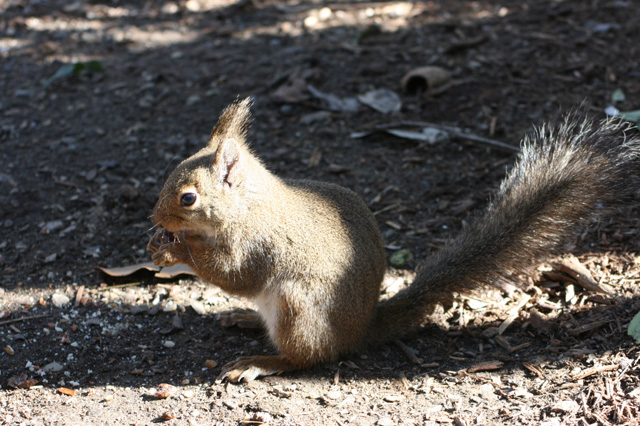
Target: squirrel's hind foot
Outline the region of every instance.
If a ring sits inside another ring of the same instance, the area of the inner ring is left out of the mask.
[[[283,372],[294,370],[300,368],[289,361],[283,356],[279,355],[277,356],[247,356],[241,357],[229,363],[224,366],[221,373],[218,377],[218,380],[227,380],[231,382],[236,383],[243,381],[248,382],[253,380],[258,377],[279,374]]]

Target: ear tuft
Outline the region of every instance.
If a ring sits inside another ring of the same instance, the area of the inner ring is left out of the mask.
[[[250,108],[252,104],[251,98],[246,98],[242,100],[237,100],[230,105],[224,110],[219,119],[211,134],[209,142],[210,145],[216,144],[225,139],[234,139],[240,141],[244,141],[247,129],[251,119],[251,115]]]

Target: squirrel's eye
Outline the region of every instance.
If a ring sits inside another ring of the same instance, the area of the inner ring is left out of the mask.
[[[184,207],[188,207],[194,205],[197,199],[197,193],[188,192],[183,194],[182,195],[180,199],[180,205]]]

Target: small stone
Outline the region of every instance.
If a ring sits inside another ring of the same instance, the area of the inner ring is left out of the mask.
[[[175,419],[176,417],[176,416],[173,412],[169,411],[165,411],[160,417],[161,419],[166,421]]]
[[[340,391],[330,391],[325,395],[328,399],[335,400],[339,399],[342,395]]]
[[[197,103],[201,100],[201,96],[199,95],[192,95],[187,98],[186,102],[185,102],[188,107]]]
[[[149,310],[149,306],[144,304],[141,304],[137,305],[133,305],[130,309],[130,313],[134,315],[143,313],[148,311]]]
[[[204,315],[206,312],[206,310],[204,306],[201,302],[196,301],[192,301],[190,305],[193,310],[198,314],[200,315]]]
[[[51,362],[43,367],[42,370],[45,372],[55,372],[60,371],[64,368],[63,365],[57,362]]]
[[[383,400],[386,402],[394,403],[402,400],[402,397],[398,395],[388,395],[383,398]]]
[[[162,308],[163,312],[173,312],[177,310],[177,304],[173,301],[168,301],[164,307]]]
[[[97,174],[97,169],[95,168],[93,168],[86,173],[85,178],[88,181],[92,181],[96,178]]]
[[[64,294],[56,293],[51,296],[51,302],[52,302],[54,306],[59,308],[70,303],[70,298]]]
[[[126,184],[121,187],[121,193],[124,198],[130,200],[134,200],[139,197],[139,194],[137,190],[131,185]]]
[[[563,401],[560,401],[554,404],[551,408],[552,411],[567,413],[571,414],[577,412],[580,408],[579,404],[575,401],[571,400],[567,400]]]
[[[230,409],[235,409],[239,407],[238,403],[232,400],[226,400],[222,402],[224,406],[225,406]]]
[[[53,253],[45,257],[44,262],[45,263],[52,263],[56,261],[57,257],[57,253]]]
[[[159,385],[158,385],[155,390],[154,396],[158,399],[165,399],[173,395],[176,391],[177,390],[175,386],[168,384],[164,383]]]
[[[175,347],[175,342],[168,340],[163,343],[163,346],[167,348],[171,348]]]
[[[317,122],[324,121],[330,118],[332,114],[328,111],[319,111],[314,113],[306,114],[300,118],[300,124],[309,125]]]
[[[208,359],[208,360],[205,361],[205,366],[210,369],[214,368],[219,364],[216,361]]]
[[[28,295],[20,295],[15,298],[15,302],[21,305],[34,305],[34,298]],[[5,272],[6,274],[6,269]]]
[[[52,221],[45,223],[45,225],[41,228],[40,232],[45,235],[49,234],[58,230],[62,229],[64,225],[63,221],[59,220],[54,220],[56,221]]]
[[[88,247],[83,250],[83,254],[88,257],[92,257],[97,258],[100,256],[100,251],[101,251],[100,247],[94,246],[92,247]]]
[[[256,412],[250,417],[246,419],[246,422],[249,423],[260,424],[264,424],[270,422],[273,418],[269,413],[265,412]]]
[[[377,425],[382,426],[390,426],[394,424],[393,420],[392,419],[387,417],[382,417],[384,418],[379,419],[377,423]]]

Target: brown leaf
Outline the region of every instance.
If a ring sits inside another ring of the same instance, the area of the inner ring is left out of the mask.
[[[59,392],[66,395],[71,396],[75,395],[75,390],[67,388],[61,387],[57,389],[58,391]]]
[[[7,386],[14,388],[28,389],[37,384],[38,380],[28,377],[24,372],[19,376],[14,376],[10,378],[7,383]]]
[[[154,265],[152,262],[145,262],[143,263],[121,267],[107,268],[99,266],[95,268],[112,277],[127,277],[144,270],[155,272],[154,276],[161,279],[170,279],[175,278],[181,275],[196,275],[192,269],[186,265],[180,264],[169,267],[162,267]]]

